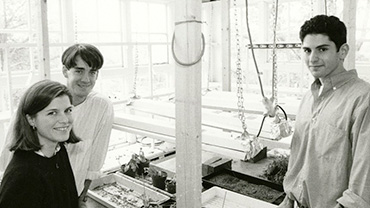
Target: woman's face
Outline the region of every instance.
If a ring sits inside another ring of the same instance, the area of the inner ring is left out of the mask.
[[[47,107],[40,111],[31,119],[33,123],[37,130],[38,137],[41,145],[45,145],[47,146],[51,145],[53,146],[60,142],[63,142],[68,140],[72,126],[73,121],[72,114],[72,105],[68,96],[67,95],[63,95],[55,98]]]

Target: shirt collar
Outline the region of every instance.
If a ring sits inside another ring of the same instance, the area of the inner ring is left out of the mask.
[[[323,84],[319,79],[316,79],[311,86],[311,90],[319,90],[320,86],[322,85],[324,86],[323,90],[321,94],[323,94],[329,90],[331,89],[335,91],[344,85],[352,79],[358,77],[357,73],[355,69],[352,70],[346,71],[345,71],[330,77],[322,79]]]
[[[56,153],[60,151],[61,148],[59,143],[58,143],[55,149],[53,156],[57,154]],[[41,148],[40,150],[34,152],[37,154],[43,157],[46,157],[42,151],[41,152]]]

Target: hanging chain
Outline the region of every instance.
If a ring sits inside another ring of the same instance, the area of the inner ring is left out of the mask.
[[[212,2],[211,5],[211,9],[209,21],[210,22],[209,29],[209,61],[207,81],[207,91],[210,91],[210,87],[211,73],[211,63],[212,55],[212,38],[213,24],[212,19],[213,21],[214,6]]]
[[[311,5],[311,17],[315,16],[314,15],[314,2],[313,1],[315,0],[312,0],[310,1]]]
[[[277,28],[278,10],[278,0],[275,0],[273,3],[272,7],[273,23],[273,41],[272,60],[272,71],[273,75],[272,86],[272,92],[273,104],[274,106],[277,105],[278,101],[277,94],[277,89],[278,91],[277,84],[278,80],[277,73],[277,60],[276,43],[277,37],[276,32]]]
[[[247,128],[245,121],[244,108],[243,85],[243,75],[241,65],[241,56],[240,37],[239,33],[238,24],[237,9],[236,0],[234,0],[234,7],[235,27],[236,44],[237,52],[236,61],[237,89],[237,97],[238,99],[237,103],[238,109],[238,116],[241,122],[243,130],[243,134],[242,135],[246,136],[248,135]]]
[[[77,34],[78,26],[78,22],[77,18],[78,20],[76,9],[75,10],[76,6],[77,3],[75,2],[73,7],[74,7],[73,11],[74,21],[74,40],[76,44],[78,41],[78,32]]]
[[[134,67],[135,71],[134,74],[133,91],[133,98],[138,98],[137,93],[137,89],[136,85],[137,85],[138,67],[138,57],[139,59],[138,50],[138,46],[136,41],[135,48],[135,54]],[[137,37],[136,38],[137,40]]]

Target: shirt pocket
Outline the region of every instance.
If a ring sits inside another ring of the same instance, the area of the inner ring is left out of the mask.
[[[317,128],[316,141],[316,147],[317,155],[318,159],[322,159],[330,162],[335,161],[341,160],[343,155],[343,149],[347,144],[348,146],[347,141],[345,137],[346,134],[344,130],[338,128],[331,124],[327,123],[322,123],[318,129]]]

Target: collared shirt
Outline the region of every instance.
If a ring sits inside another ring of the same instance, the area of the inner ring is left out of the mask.
[[[370,84],[358,78],[356,70],[350,70],[322,80],[322,93],[318,94],[321,84],[318,79],[312,84],[311,89],[304,97],[297,113],[295,130],[291,145],[291,154],[287,172],[284,182],[284,188],[289,198],[296,201],[303,206],[313,208],[334,208],[339,203],[346,207],[357,207],[361,208],[370,207],[370,114],[369,110],[370,102]]]

